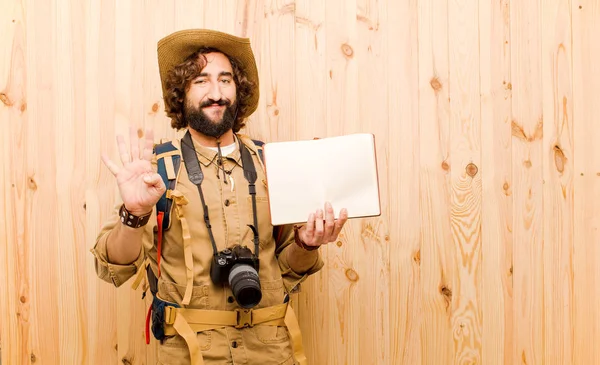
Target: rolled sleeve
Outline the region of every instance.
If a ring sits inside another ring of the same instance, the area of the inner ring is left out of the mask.
[[[289,267],[288,256],[285,251],[290,248],[290,244],[295,244],[294,241],[293,225],[286,226],[278,227],[281,230],[278,235],[277,242],[278,242],[277,249],[278,261],[282,276],[284,285],[287,292],[291,293],[297,290],[300,284],[306,280],[309,276],[318,272],[325,265],[319,249],[312,252],[317,256],[315,262],[306,272],[296,272]]]
[[[142,245],[140,252],[136,260],[130,264],[121,265],[110,263],[108,259],[107,245],[110,235],[117,224],[120,224],[118,212],[119,203],[110,219],[102,228],[99,234],[94,247],[90,250],[94,257],[96,274],[99,278],[118,287],[120,286],[136,274],[139,268],[143,264],[145,257],[144,245]]]

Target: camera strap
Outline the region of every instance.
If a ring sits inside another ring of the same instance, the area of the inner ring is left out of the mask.
[[[190,132],[188,130],[182,139],[181,149],[182,151],[182,156],[190,181],[197,186],[202,204],[204,215],[204,219],[209,235],[213,249],[213,254],[217,255],[218,251],[215,241],[210,222],[208,210],[201,185],[204,177],[193,143]],[[238,138],[244,176],[249,184],[249,192],[252,198],[253,218],[253,225],[248,225],[254,233],[255,255],[258,259],[259,251],[259,240],[258,223],[256,201],[256,190],[255,183],[257,179],[257,174],[253,160],[247,147]]]

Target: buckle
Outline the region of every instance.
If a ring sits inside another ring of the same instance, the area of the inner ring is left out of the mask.
[[[246,327],[251,327],[253,326],[252,319],[252,309],[246,309],[238,308],[234,311],[237,313],[237,323],[234,328],[238,328],[238,329]]]
[[[164,309],[164,320],[165,324],[167,324],[172,325],[174,322],[176,314],[176,308],[172,306],[165,306]]]

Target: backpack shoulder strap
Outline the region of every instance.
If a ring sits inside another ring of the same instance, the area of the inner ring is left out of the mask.
[[[179,171],[181,162],[181,152],[175,147],[171,141],[166,142],[155,145],[154,150],[157,161],[157,172],[161,177],[167,189],[156,204],[157,214],[163,211],[162,224],[163,231],[169,229],[170,225],[170,216],[172,204],[172,199],[166,194],[175,189],[179,175]]]
[[[252,139],[252,141],[255,145],[257,148],[257,152],[258,150],[259,157],[264,164],[263,150],[264,142],[259,140]]]

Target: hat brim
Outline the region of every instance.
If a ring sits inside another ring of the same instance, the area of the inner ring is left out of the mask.
[[[247,109],[242,117],[247,117],[255,111],[258,105],[259,97],[259,87],[258,72],[254,56],[251,47],[249,38],[243,38],[217,31],[205,29],[191,29],[176,32],[169,35],[160,40],[157,45],[159,73],[161,79],[163,95],[166,95],[166,80],[168,71],[183,62],[190,55],[195,52],[201,47],[209,47],[217,49],[228,56],[236,59],[245,72],[249,81],[253,82],[255,87],[249,100]]]

